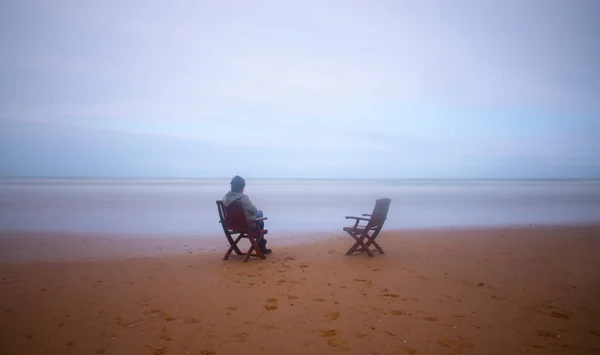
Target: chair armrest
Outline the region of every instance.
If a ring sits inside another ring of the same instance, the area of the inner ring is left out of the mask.
[[[262,218],[257,218],[251,221],[254,222],[259,221],[263,221],[268,219],[268,217],[260,217]]]
[[[373,215],[369,214],[362,214],[362,216],[369,216],[369,217]]]
[[[371,219],[367,218],[361,217],[350,216],[346,216],[345,219],[356,219],[357,221],[361,220],[365,221],[369,221]]]

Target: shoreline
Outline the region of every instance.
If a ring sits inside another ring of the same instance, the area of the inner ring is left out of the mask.
[[[229,245],[223,233],[219,235],[202,236],[186,234],[179,235],[155,234],[113,233],[45,232],[16,231],[0,231],[0,263],[49,262],[57,262],[66,261],[70,262],[155,257],[164,257],[195,254],[218,254],[226,251]],[[510,225],[482,227],[456,227],[387,229],[382,230],[378,239],[383,239],[386,235],[413,238],[441,235],[450,235],[454,236],[478,234],[486,235],[492,232],[507,231],[554,231],[574,229],[600,229],[600,222],[591,223]],[[352,242],[351,238],[342,230],[336,232],[322,231],[288,233],[292,235],[275,235],[270,232],[267,236],[269,246],[276,252],[277,248],[310,245],[336,240]]]

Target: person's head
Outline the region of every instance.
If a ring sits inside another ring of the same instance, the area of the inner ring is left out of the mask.
[[[244,191],[245,185],[245,180],[241,177],[236,175],[231,181],[231,190],[234,192],[241,193]]]

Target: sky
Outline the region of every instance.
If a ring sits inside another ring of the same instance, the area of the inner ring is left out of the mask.
[[[600,0],[492,0],[419,1],[389,0],[189,1],[73,1],[22,0],[0,2],[0,176],[121,177],[228,177],[238,174],[248,177],[417,178],[600,178]]]

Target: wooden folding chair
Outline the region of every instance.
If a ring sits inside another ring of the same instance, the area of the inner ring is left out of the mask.
[[[388,212],[391,201],[389,198],[383,198],[377,200],[372,214],[363,214],[362,217],[346,216],[345,219],[355,219],[354,227],[344,227],[343,230],[349,234],[356,242],[348,251],[345,255],[351,255],[356,252],[366,252],[368,256],[373,256],[373,252],[377,250],[380,254],[384,254],[383,250],[375,240],[379,234],[387,217]],[[366,221],[367,225],[360,225],[360,221]],[[372,245],[376,248],[372,252],[369,247]]]
[[[268,232],[268,230],[262,230],[251,226],[247,220],[245,212],[242,205],[237,201],[226,207],[222,201],[218,199],[217,203],[220,220],[223,230],[230,246],[223,259],[228,260],[233,251],[238,256],[244,256],[244,262],[247,262],[251,256],[258,257],[262,259],[267,259],[258,244]],[[244,238],[248,239],[251,245],[246,254],[239,249],[238,244]],[[260,220],[268,220],[267,216],[254,220],[256,226]],[[235,239],[233,237],[237,235]]]

